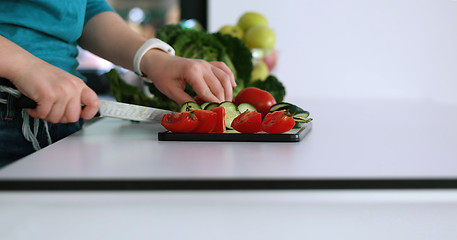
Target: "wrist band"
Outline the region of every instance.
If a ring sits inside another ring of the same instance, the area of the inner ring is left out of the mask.
[[[140,66],[141,61],[144,55],[151,49],[156,48],[161,50],[171,55],[175,55],[175,51],[174,50],[171,46],[164,42],[156,38],[152,38],[147,40],[146,40],[142,46],[138,49],[134,57],[133,62],[133,68],[135,73],[142,77],[146,77],[146,75],[141,71]]]

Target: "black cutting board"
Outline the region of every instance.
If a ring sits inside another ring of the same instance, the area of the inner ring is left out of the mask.
[[[250,134],[236,132],[235,130],[228,130],[224,133],[175,133],[167,131],[157,133],[159,141],[215,141],[238,142],[298,142],[306,136],[312,127],[311,122],[303,124],[300,128],[295,128],[285,133],[279,134],[270,134],[262,132],[258,133]]]

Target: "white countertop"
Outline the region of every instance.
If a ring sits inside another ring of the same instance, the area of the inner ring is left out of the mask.
[[[157,140],[157,132],[164,130],[159,124],[139,123],[114,119],[103,119],[85,128],[81,131],[0,170],[0,179],[172,179],[260,179],[264,178],[287,179],[333,179],[446,178],[457,178],[457,126],[457,106],[429,102],[364,100],[304,100],[293,102],[309,111],[314,119],[312,130],[300,143],[233,142],[163,142]]]
[[[0,186],[10,181],[30,179],[29,183],[42,180],[50,180],[58,183],[63,180],[155,180],[174,179],[211,181],[223,179],[309,179],[359,179],[362,183],[366,179],[456,179],[457,173],[457,127],[457,106],[426,102],[388,101],[354,101],[310,100],[295,103],[310,111],[314,120],[312,131],[299,143],[175,142],[159,142],[156,134],[163,129],[157,124],[140,124],[114,119],[104,119],[96,122],[77,133],[0,170]],[[235,191],[231,190],[165,191],[60,191],[0,191],[0,239],[51,239],[56,236],[67,239],[297,239],[306,238],[319,240],[336,239],[409,239],[426,240],[430,239],[453,240],[457,234],[457,189],[354,190],[343,188],[343,190],[273,190]]]

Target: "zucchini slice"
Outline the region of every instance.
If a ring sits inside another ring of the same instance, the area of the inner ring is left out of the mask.
[[[270,112],[277,111],[285,110],[288,114],[293,116],[294,115],[302,113],[308,113],[309,116],[309,112],[293,104],[285,102],[281,102],[281,103],[274,104],[270,109]]]
[[[204,110],[210,110],[214,108],[219,106],[219,103],[214,102],[210,102],[212,103],[208,103],[205,107]]]
[[[280,111],[285,110],[286,114],[293,117],[296,123],[306,123],[312,121],[312,118],[308,118],[310,114],[309,111],[304,110],[301,108],[293,104],[285,102],[281,102],[274,105],[270,108],[270,112],[276,111]]]
[[[258,112],[256,108],[252,105],[248,103],[242,103],[238,105],[238,109],[240,113],[244,113],[246,111],[254,111]]]
[[[227,101],[219,104],[219,106],[223,107],[225,111],[225,124],[227,129],[233,129],[231,126],[232,121],[239,115],[240,115],[240,113],[238,109],[234,103],[232,102]]]
[[[283,102],[279,103],[277,103],[270,107],[270,112],[282,110],[286,108],[289,108],[287,107],[291,105],[291,104]]]
[[[306,122],[310,119],[308,119],[309,115],[309,113],[310,112],[306,111],[302,113],[298,113],[294,115],[293,116],[294,120],[297,122]]]
[[[201,109],[205,109],[205,107],[209,104],[211,103],[209,102],[204,102],[204,103],[200,105]]]
[[[184,112],[189,111],[201,109],[200,105],[199,105],[195,102],[189,101],[191,102],[187,102],[182,105],[180,109],[180,112]]]

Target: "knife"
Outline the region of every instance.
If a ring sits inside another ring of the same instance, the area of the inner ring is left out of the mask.
[[[164,114],[173,113],[172,111],[161,109],[130,104],[123,103],[117,102],[112,101],[100,100],[100,104],[99,109],[95,117],[106,117],[137,121],[146,122],[160,122]],[[15,103],[15,108],[36,108],[37,103],[33,100],[24,95],[22,95]]]

